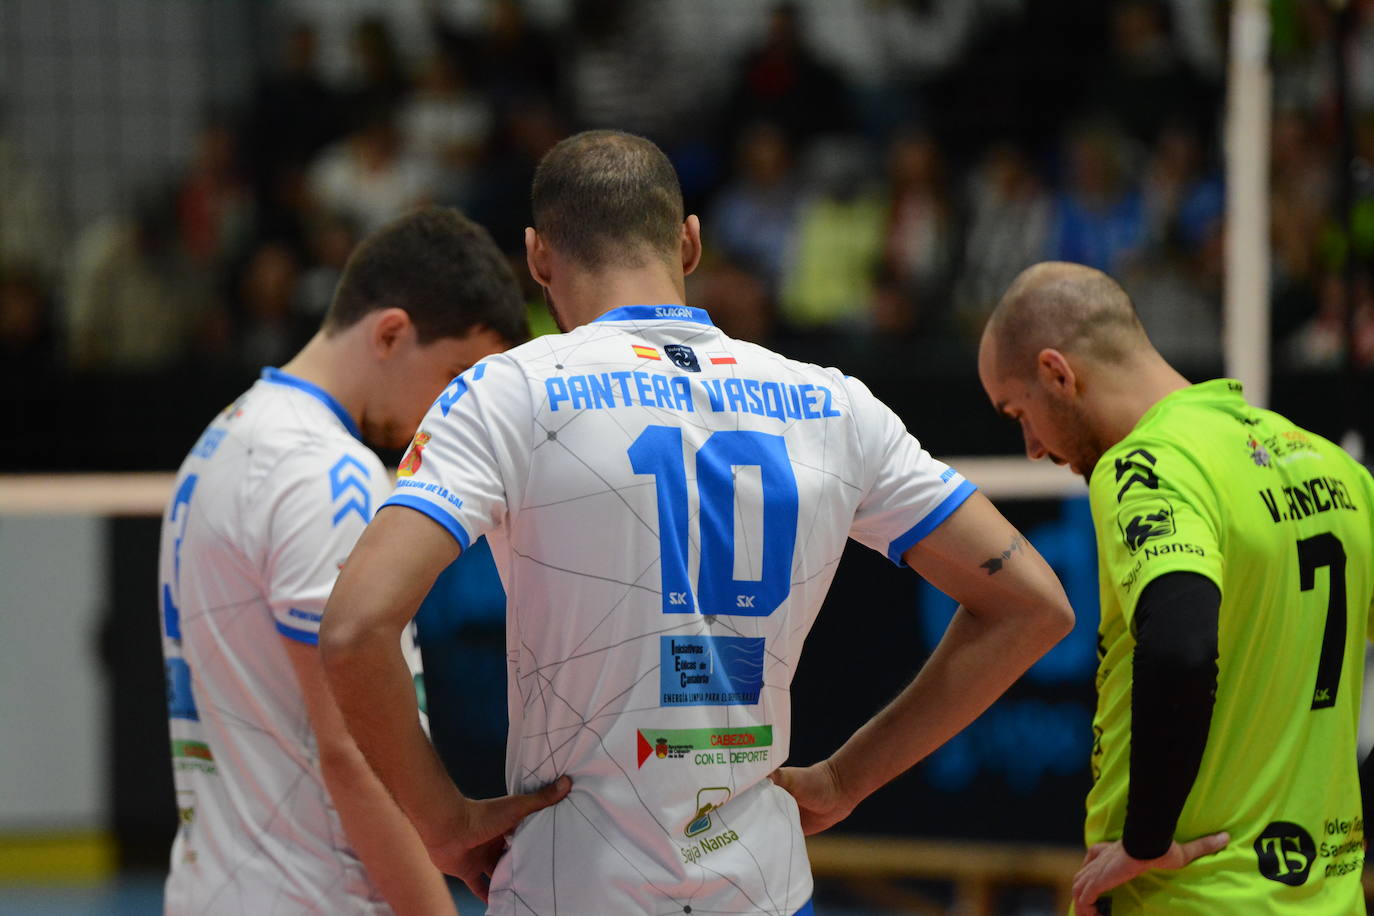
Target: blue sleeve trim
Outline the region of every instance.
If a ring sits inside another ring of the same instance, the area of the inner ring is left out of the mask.
[[[279,620],[274,622],[277,629],[283,636],[298,642],[311,645],[318,645],[319,637],[317,632],[310,630],[300,629],[286,625]]]
[[[383,503],[381,508],[394,505],[410,508],[427,516],[440,525],[453,536],[463,551],[467,551],[471,540],[467,532],[456,520],[428,501],[410,494],[400,493],[390,497]]]
[[[950,516],[978,488],[970,482],[965,480],[943,500],[940,504],[913,527],[890,543],[887,553],[888,558],[897,566],[905,566],[903,555],[909,548],[927,536]]]
[[[794,914],[794,916],[814,916],[815,911],[814,910],[812,901],[808,900],[805,905]]]

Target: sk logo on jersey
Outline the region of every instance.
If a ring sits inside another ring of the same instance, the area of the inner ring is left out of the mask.
[[[1124,542],[1133,555],[1149,540],[1174,535],[1175,529],[1172,508],[1168,502],[1162,499],[1154,499],[1132,510],[1130,519],[1126,520],[1124,516],[1118,519]]]
[[[400,463],[397,473],[397,477],[411,477],[421,468],[423,460],[422,452],[424,447],[428,444],[432,437],[431,435],[422,431],[418,431],[415,436],[409,449]]]
[[[675,365],[689,372],[701,372],[701,367],[699,361],[695,353],[689,346],[677,344],[669,344],[664,346],[664,351]]]

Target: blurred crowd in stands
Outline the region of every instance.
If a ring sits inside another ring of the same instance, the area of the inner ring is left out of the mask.
[[[254,370],[285,360],[317,327],[349,251],[360,237],[411,206],[430,201],[459,207],[488,227],[524,277],[522,238],[534,165],[551,144],[578,128],[617,127],[650,136],[668,151],[680,171],[689,210],[701,215],[707,254],[688,295],[737,337],[767,341],[823,336],[906,339],[964,360],[996,298],[1020,269],[1045,257],[1079,261],[1109,271],[1125,282],[1164,354],[1186,365],[1220,365],[1224,193],[1221,151],[1227,4],[1198,0],[863,0],[847,34],[816,36],[827,25],[814,3],[759,4],[757,29],[733,44],[694,16],[694,0],[572,0],[557,28],[536,27],[517,0],[490,0],[481,20],[455,23],[432,7],[423,54],[405,51],[386,16],[362,16],[350,26],[351,79],[331,82],[318,66],[320,31],[309,19],[274,22],[255,90],[229,110],[209,111],[183,173],[140,184],[125,211],[81,228],[65,246],[50,227],[41,177],[0,136],[0,359],[8,365],[133,372],[213,366]],[[1359,364],[1374,365],[1374,192],[1358,184],[1353,238],[1338,210],[1341,132],[1333,74],[1336,25],[1330,5],[1319,0],[1274,0],[1271,196],[1275,359],[1293,368],[1337,368],[1346,356],[1347,301],[1353,303]],[[1355,155],[1374,163],[1374,3],[1358,2],[1350,38]],[[1361,264],[1347,297],[1347,257]],[[533,315],[543,310],[537,288],[528,288]]]

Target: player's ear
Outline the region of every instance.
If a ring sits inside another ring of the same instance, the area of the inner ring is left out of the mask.
[[[683,271],[684,275],[689,275],[695,270],[699,263],[702,255],[702,245],[700,235],[700,223],[697,215],[689,214],[684,221],[680,238],[680,245]]]
[[[539,286],[547,288],[550,284],[551,277],[549,267],[549,251],[543,240],[533,227],[525,227],[524,236],[528,268],[531,276]]]
[[[399,308],[389,308],[378,311],[372,323],[369,338],[369,342],[374,353],[381,358],[389,357],[407,339],[413,336],[413,324],[408,313]]]
[[[1077,379],[1073,368],[1062,352],[1052,348],[1044,348],[1037,355],[1037,378],[1042,388],[1049,393],[1060,398],[1067,398],[1077,393]]]

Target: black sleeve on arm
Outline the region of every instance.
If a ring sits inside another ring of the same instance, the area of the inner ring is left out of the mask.
[[[1206,744],[1216,692],[1220,591],[1210,579],[1195,573],[1175,572],[1162,575],[1148,584],[1138,600],[1135,616],[1136,646],[1133,657],[1132,718],[1129,781],[1123,843],[1126,853],[1143,861],[1159,857],[1169,849],[1184,804],[1196,778]]]

